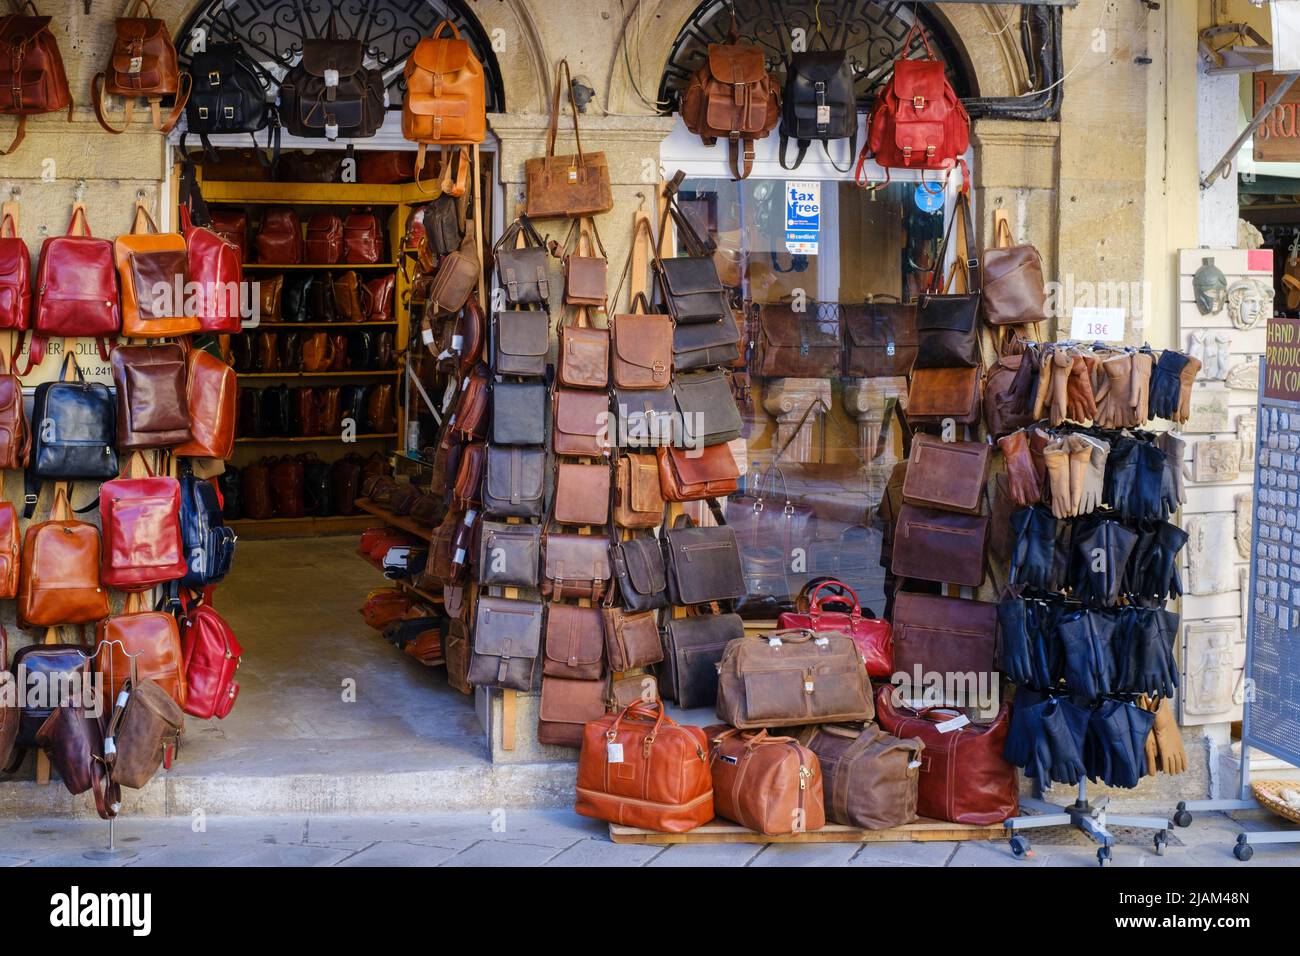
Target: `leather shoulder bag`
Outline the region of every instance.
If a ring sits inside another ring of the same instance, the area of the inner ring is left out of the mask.
[[[997,605],[985,602],[903,591],[897,594],[894,605],[894,665],[900,671],[911,674],[917,666],[923,670],[957,674],[994,675],[997,632]],[[966,706],[975,706],[971,700]]]
[[[713,259],[714,243],[700,237],[689,220],[677,205],[677,190],[685,176],[680,171],[664,188],[666,203],[660,222],[660,235],[665,234],[670,216],[676,225],[678,238],[688,255],[665,259],[656,254],[653,261],[663,302],[677,325],[708,324],[724,320],[731,321],[731,313],[726,294]]]
[[[613,209],[613,196],[604,152],[583,152],[580,137],[577,106],[572,95],[572,82],[567,59],[561,59],[557,67],[548,128],[546,156],[525,160],[526,202],[527,216],[536,219],[590,217]],[[555,155],[555,144],[558,128],[562,90],[571,91],[569,96],[577,155]]]
[[[552,451],[558,455],[601,458],[611,451],[611,437],[608,433],[609,423],[609,400],[605,393],[583,390],[556,388],[553,395],[554,425],[552,432]]]
[[[620,528],[633,529],[652,528],[661,524],[664,501],[660,487],[657,461],[650,454],[625,453],[618,457],[615,466],[613,514],[614,524]]]
[[[690,501],[729,495],[738,490],[739,469],[728,444],[706,446],[702,449],[681,449],[674,447],[660,447],[656,449],[662,495],[666,501]]]
[[[668,387],[673,366],[673,324],[670,316],[649,314],[649,307],[644,295],[638,294],[632,304],[630,313],[615,316],[611,323],[613,365],[612,369],[613,383],[617,388],[629,390],[662,389]]]
[[[717,694],[718,676],[717,667],[727,646],[733,641],[744,638],[744,626],[741,618],[734,614],[690,614],[685,617],[668,619],[663,626],[664,663],[661,673],[666,695],[684,709],[714,706]]]
[[[977,588],[983,583],[985,571],[984,561],[988,522],[987,516],[961,514],[924,508],[904,503],[898,514],[892,544],[891,570],[895,575]]]
[[[611,529],[609,551],[612,571],[617,580],[619,593],[622,603],[630,611],[640,611],[668,606],[667,583],[663,554],[658,539],[653,537],[637,537],[621,540]]]
[[[539,580],[541,548],[541,526],[534,524],[514,524],[485,520],[481,526],[478,572],[479,583],[486,586],[517,587],[536,588]]]
[[[559,462],[556,466],[554,497],[554,519],[557,524],[575,526],[603,526],[609,522],[611,483],[611,467],[606,464],[588,464],[569,462]]]
[[[652,610],[640,611],[630,611],[615,607],[605,606],[598,611],[603,621],[604,643],[610,670],[619,673],[659,663],[664,657],[658,629],[656,612]]]
[[[472,235],[466,235],[458,248],[441,259],[429,288],[424,323],[429,323],[429,316],[452,315],[464,308],[477,284],[480,269],[478,253]],[[432,328],[426,324],[424,328]]]
[[[601,535],[556,533],[547,529],[543,534],[543,565],[541,593],[554,602],[567,598],[586,599],[597,602],[604,597],[612,576],[607,539]]]
[[[605,310],[607,302],[608,257],[593,218],[575,219],[565,243],[563,258],[565,280],[564,301],[567,306],[584,306]]]
[[[477,603],[473,645],[468,677],[469,682],[475,686],[503,688],[528,691],[533,687],[536,659],[539,652],[544,607],[540,602],[481,596]]]
[[[160,767],[174,755],[184,728],[183,711],[176,701],[156,682],[146,679],[137,681],[132,679],[124,689],[124,702],[115,707],[106,732],[115,745],[106,756],[113,784],[138,789],[147,785]]]
[[[540,446],[545,442],[548,393],[545,384],[538,382],[497,382],[492,385],[491,436],[494,445],[525,445]],[[557,454],[570,454],[563,450],[557,435],[554,449]],[[554,402],[558,411],[560,405],[560,395],[558,391]]]
[[[539,378],[545,376],[549,346],[549,314],[543,310],[508,309],[500,312],[495,316],[493,370],[496,374]]]
[[[981,364],[978,320],[981,298],[981,264],[976,249],[967,196],[963,192],[958,198],[953,217],[937,258],[930,287],[918,296],[916,310],[918,349],[914,367],[918,369],[978,368]],[[966,257],[953,271],[965,273],[968,289],[965,293],[949,294],[941,292],[943,265],[956,222],[961,219]]]
[[[671,527],[665,527],[662,537],[669,599],[673,605],[693,605],[742,598],[746,592],[739,551],[734,530],[726,526],[716,500],[709,498],[709,505],[717,524],[713,526],[698,526],[686,515],[678,515]]]
[[[542,239],[526,216],[522,216],[509,225],[493,248],[498,280],[505,293],[507,302],[514,305],[549,305],[550,283],[548,276],[550,255]]]
[[[733,395],[730,374],[720,369],[678,374],[673,378],[673,390],[682,429],[682,443],[689,449],[725,444],[740,436],[743,423]]]
[[[542,673],[547,676],[586,681],[597,681],[602,677],[605,649],[600,610],[596,608],[554,604],[548,610],[545,631],[545,648]]]
[[[546,454],[545,448],[493,445],[488,445],[482,497],[484,511],[490,515],[505,517],[541,517],[544,509]]]
[[[979,515],[991,457],[991,446],[985,442],[952,441],[946,442],[934,436],[922,434],[914,436],[908,458],[909,465],[902,491],[904,502],[923,507]]]
[[[979,421],[981,411],[982,369],[978,367],[954,367],[950,368],[918,368],[913,371],[908,393],[907,416],[909,421],[918,424],[940,424],[947,418],[958,424],[973,424]]]
[[[604,680],[572,680],[543,674],[541,681],[541,691],[538,706],[537,739],[539,743],[556,746],[581,747],[585,724],[604,716],[606,709],[606,685]]]

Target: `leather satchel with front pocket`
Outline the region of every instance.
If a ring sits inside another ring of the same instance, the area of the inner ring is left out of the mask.
[[[801,312],[786,304],[760,304],[758,315],[759,334],[751,369],[754,374],[766,377],[790,377],[829,378],[835,376],[840,368],[842,338],[840,308],[836,303],[808,303]]]
[[[584,152],[580,138],[577,107],[572,95],[572,83],[567,59],[561,59],[557,68],[551,108],[545,156],[526,160],[524,166],[526,186],[526,210],[529,217],[538,219],[586,217],[606,212],[613,208],[613,198],[606,158],[604,152]],[[575,139],[576,155],[555,155],[562,89],[568,91]]]
[[[561,600],[565,598],[586,599],[596,602],[601,600],[610,584],[611,573],[607,538],[601,535],[560,534],[548,531],[544,537],[542,594],[552,600]]]
[[[709,445],[701,449],[681,449],[673,447],[661,447],[656,450],[662,495],[667,501],[688,501],[727,496],[738,490],[739,471],[729,445]]]
[[[458,249],[445,256],[440,260],[427,293],[426,316],[422,321],[426,329],[431,329],[430,317],[454,314],[463,308],[476,286],[480,273],[479,259],[473,235],[466,235]]]
[[[559,325],[556,378],[560,385],[574,388],[605,389],[608,384],[610,344],[610,329],[593,327],[588,322],[587,308],[578,308],[574,322],[561,321]]]
[[[688,253],[684,256],[671,258],[655,257],[653,261],[662,299],[677,325],[706,324],[723,320],[732,321],[726,293],[713,260],[714,244],[700,237],[690,220],[678,207],[676,195],[685,174],[679,171],[664,190],[666,202],[660,221],[660,235],[665,235],[670,215],[676,225],[678,239]]]
[[[672,445],[676,437],[676,402],[670,387],[659,389],[614,389],[611,404],[611,438],[620,448],[648,448]]]
[[[543,675],[573,680],[596,681],[602,677],[605,645],[600,608],[555,604],[548,609],[545,631],[543,665]]]
[[[534,524],[514,524],[484,520],[481,525],[478,570],[478,582],[485,586],[536,588],[539,578],[541,547],[541,526]]]
[[[568,240],[563,258],[565,280],[564,303],[571,306],[586,306],[604,310],[606,306],[608,275],[608,258],[593,219],[587,218],[584,225],[583,220],[575,220],[569,231],[570,239],[576,235],[576,244],[570,247]]]
[[[496,374],[527,377],[543,377],[546,372],[546,359],[549,346],[549,314],[541,310],[504,310],[495,317],[496,327],[493,339],[494,349],[493,370]]]
[[[545,482],[546,449],[540,448],[488,445],[482,496],[483,507],[487,514],[505,517],[540,517],[543,513]]]
[[[902,491],[905,502],[924,507],[970,514],[979,514],[991,456],[991,446],[985,442],[945,441],[931,435],[915,435],[910,451],[907,472]]]
[[[686,515],[678,515],[671,528],[666,528],[661,539],[664,552],[668,594],[670,603],[681,606],[739,599],[745,595],[747,590],[742,568],[739,549],[734,530],[723,524],[712,526],[693,526]]]
[[[698,324],[678,324],[673,333],[673,365],[676,371],[681,372],[697,369],[734,366],[742,356],[741,335],[734,316],[730,313],[719,320]]]
[[[555,454],[579,457],[602,457],[610,451],[609,420],[609,403],[607,395],[603,392],[558,388],[554,391],[554,425],[552,435],[552,446]]]
[[[548,275],[549,250],[526,216],[514,221],[505,231],[494,247],[497,274],[508,303],[515,305],[547,305],[550,297],[550,287]],[[524,246],[515,246],[520,235],[524,240]]]
[[[861,306],[844,306],[843,311],[845,345],[843,374],[848,377],[884,377],[909,375],[917,355],[917,332],[915,303],[873,301]]]
[[[634,612],[615,607],[600,608],[599,614],[603,622],[604,644],[611,672],[624,672],[637,667],[645,667],[662,661],[663,653],[657,622],[657,613],[653,610]]]
[[[899,592],[895,599],[893,615],[893,649],[895,670],[910,674],[918,667],[924,672],[988,675],[996,687],[996,650],[998,630],[997,604],[921,593]],[[966,706],[973,705],[974,701],[955,701]]]
[[[630,529],[653,528],[661,522],[664,503],[659,483],[658,464],[653,456],[645,454],[625,454],[618,459],[615,470],[615,493],[613,507],[613,521],[618,527]]]
[[[136,449],[175,446],[192,438],[186,393],[187,367],[185,352],[179,344],[120,347],[113,351],[110,362],[117,396],[117,417],[116,442],[119,449]]]
[[[547,387],[540,383],[496,382],[492,388],[492,442],[499,445],[542,445],[545,440],[545,421],[547,398]],[[572,452],[562,452],[557,441],[556,453],[567,454]],[[559,408],[559,395],[557,394],[555,407]]]
[[[611,470],[607,464],[585,464],[562,462],[557,465],[553,508],[555,523],[576,526],[592,525],[599,526],[607,524],[609,519]]]
[[[619,594],[626,609],[630,611],[642,611],[668,606],[667,583],[663,553],[657,537],[630,538],[620,541],[612,534],[609,550],[612,571],[618,582]]]
[[[736,614],[694,614],[681,618],[672,618],[666,621],[662,637],[665,661],[661,675],[666,686],[665,696],[675,701],[680,708],[713,707],[716,702],[718,679],[717,667],[728,645],[733,641],[744,637],[744,623]]]
[[[544,606],[539,602],[493,597],[480,597],[477,604],[473,646],[468,676],[469,682],[476,686],[530,691],[533,687],[536,659],[539,652]]]
[[[947,418],[958,424],[973,424],[979,420],[981,413],[981,391],[982,369],[975,367],[955,367],[951,368],[918,368],[912,373],[906,413],[909,421],[916,424],[942,424]]]
[[[137,204],[131,233],[117,237],[114,243],[114,254],[121,290],[122,334],[132,338],[153,338],[186,335],[199,332],[201,327],[197,315],[186,315],[184,287],[189,280],[186,239],[181,233],[161,233],[143,205]]]
[[[855,643],[846,635],[834,632],[819,634],[804,630],[786,630],[743,637],[728,644],[720,664],[716,711],[718,718],[741,730],[838,722],[871,721],[875,714],[870,681]]]
[[[740,436],[742,428],[741,416],[732,394],[730,376],[722,370],[709,370],[675,375],[673,383],[673,390],[682,428],[682,443],[688,448],[694,449],[727,443]]]
[[[615,316],[611,324],[612,348],[612,374],[614,386],[619,389],[634,390],[663,389],[669,386],[673,365],[673,324],[669,315],[648,314],[649,307],[644,295],[638,294],[634,300],[631,313]]]
[[[892,544],[891,570],[896,576],[973,587],[979,587],[984,581],[984,558],[989,519],[985,516],[961,514],[924,508],[904,503],[898,514]]]
[[[18,590],[17,617],[22,627],[42,627],[93,622],[109,616],[109,592],[101,580],[101,537],[99,529],[88,523],[72,520],[65,490],[60,487],[56,492],[50,520],[29,525],[24,534],[22,567]]]

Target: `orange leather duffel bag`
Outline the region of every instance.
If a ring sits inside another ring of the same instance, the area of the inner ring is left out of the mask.
[[[585,724],[578,766],[575,812],[582,815],[615,823],[666,832],[685,832],[711,820],[715,813],[706,735],[699,727],[679,725],[664,714],[662,702],[638,701],[618,712]]]
[[[825,824],[823,777],[817,756],[793,737],[769,736],[767,731],[747,732],[731,729],[713,738],[710,744],[710,760],[717,815],[767,835],[789,834],[821,829]]]

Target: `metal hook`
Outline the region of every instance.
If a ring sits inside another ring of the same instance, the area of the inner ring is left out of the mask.
[[[73,199],[74,203],[81,203],[83,200],[87,184],[85,179],[79,179],[75,182]]]
[[[647,198],[643,191],[639,191],[635,194],[638,198],[638,211],[644,211]]]
[[[21,186],[12,183],[9,190],[10,200],[16,202],[18,201],[22,191]]]

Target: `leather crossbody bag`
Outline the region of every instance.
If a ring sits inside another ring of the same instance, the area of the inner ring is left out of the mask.
[[[426,315],[422,322],[426,329],[431,328],[430,317],[454,314],[463,308],[476,286],[480,270],[478,253],[472,235],[466,235],[458,248],[441,259],[427,292]]]
[[[980,284],[981,280],[980,261],[975,245],[967,197],[964,193],[959,196],[954,215],[936,262],[940,264],[934,271],[930,287],[918,297],[916,311],[918,349],[914,367],[920,369],[979,367],[981,363],[978,320],[981,299]],[[962,221],[967,258],[964,263],[968,292],[956,294],[941,294],[942,266],[957,218]]]
[[[977,367],[959,367],[955,368],[918,368],[913,371],[908,395],[907,416],[909,421],[919,424],[939,424],[948,418],[959,424],[973,424],[980,419],[982,370]]]
[[[656,390],[641,389],[633,390],[615,388],[610,401],[611,425],[617,429],[610,437],[620,448],[648,448],[671,445],[677,438],[675,397],[669,387]]]
[[[720,444],[687,450],[670,447],[656,448],[662,494],[666,501],[691,501],[729,495],[738,490],[739,470],[728,444]]]
[[[618,458],[615,468],[613,514],[614,524],[621,528],[634,529],[655,527],[661,522],[664,502],[660,487],[657,461],[653,456],[645,454],[626,453]]]
[[[609,552],[612,571],[617,580],[619,592],[623,605],[630,611],[643,611],[667,606],[667,581],[663,553],[658,539],[654,537],[642,537],[620,540],[611,528]]]
[[[493,370],[496,374],[540,378],[546,374],[546,359],[549,346],[549,314],[543,310],[509,309],[499,313],[495,318]]]
[[[600,239],[594,218],[575,219],[566,238],[563,260],[565,280],[564,301],[566,305],[605,309],[608,277],[608,256]]]
[[[558,332],[557,364],[556,375],[560,386],[606,390],[609,374],[610,334],[609,328],[596,328],[590,324],[590,316],[588,307],[577,307],[572,321],[561,320]]]
[[[961,514],[924,508],[905,503],[898,513],[892,544],[891,570],[895,575],[972,587],[979,587],[984,579],[984,561],[988,522],[987,516]]]
[[[700,324],[678,324],[673,331],[673,366],[679,372],[720,366],[727,367],[735,366],[742,357],[741,335],[734,316],[729,314],[721,319]]]
[[[924,671],[969,674],[994,674],[998,625],[996,604],[923,593],[899,592],[894,604],[894,667],[911,675],[918,666]],[[954,701],[971,707],[973,701]]]
[[[561,59],[557,67],[550,116],[545,157],[526,159],[524,168],[527,194],[526,207],[528,216],[535,219],[587,217],[607,212],[613,208],[613,198],[606,158],[604,152],[584,152],[581,144],[577,106],[572,97],[572,82],[567,59]],[[555,155],[555,148],[561,104],[561,89],[570,91],[570,103],[576,151],[575,155]]]
[[[505,517],[541,517],[543,510],[545,483],[546,449],[540,448],[488,445],[482,496],[484,509],[487,514]]]
[[[557,524],[579,526],[589,525],[602,526],[609,522],[611,480],[611,468],[606,464],[586,464],[561,462],[557,464],[554,498],[554,519]]]
[[[669,601],[675,605],[691,605],[738,599],[745,595],[746,587],[741,565],[740,554],[734,531],[725,524],[721,509],[715,499],[709,498],[709,506],[718,524],[714,526],[698,526],[686,515],[678,515],[671,527],[667,527],[667,513],[661,542],[664,552]]]
[[[610,671],[621,672],[658,663],[664,658],[659,635],[656,612],[652,610],[634,612],[615,607],[602,607],[599,612],[603,621],[604,643]]]
[[[716,702],[718,675],[716,666],[721,660],[726,647],[733,641],[745,637],[742,618],[734,614],[692,614],[682,618],[671,618],[665,622],[662,637],[664,648],[664,665],[662,674],[666,695],[684,709],[713,706]]]
[[[687,448],[695,449],[727,443],[740,436],[742,428],[740,412],[733,397],[730,376],[721,369],[678,374],[674,377],[673,392],[683,429],[683,442]]]
[[[677,325],[708,324],[724,320],[731,321],[731,313],[726,294],[713,259],[714,245],[711,240],[702,239],[677,204],[676,195],[685,174],[679,171],[664,189],[666,203],[660,222],[660,235],[664,236],[670,215],[676,225],[678,238],[687,252],[686,256],[665,259],[656,255],[653,261],[662,300]]]
[[[492,443],[499,445],[542,445],[545,440],[545,421],[547,401],[546,385],[539,383],[497,382],[492,387]],[[561,450],[557,435],[555,451],[561,454],[572,454]],[[557,391],[555,405],[558,413],[560,406],[560,396]]]
[[[933,436],[921,434],[914,437],[908,459],[909,465],[902,491],[905,502],[923,507],[970,514],[979,514],[991,456],[991,447],[987,442],[945,441]]]
[[[545,648],[543,662],[543,675],[578,681],[598,681],[602,675],[606,641],[603,631],[600,608],[555,604],[548,609],[545,630]]]
[[[611,323],[613,363],[612,367],[613,383],[619,390],[661,390],[669,387],[673,364],[673,324],[670,316],[649,314],[649,306],[643,294],[638,294],[632,304],[630,313],[615,316]]]
[[[473,646],[468,678],[472,685],[530,691],[533,685],[535,665],[539,651],[544,606],[539,602],[493,597],[480,597],[477,603]]]
[[[536,588],[539,578],[541,543],[541,526],[533,524],[514,524],[484,520],[481,526],[478,577],[479,583],[486,586],[517,587]]]
[[[611,575],[608,542],[604,536],[554,533],[548,529],[543,534],[543,570],[541,590],[544,596],[556,601],[566,598],[585,599],[597,602],[603,598],[610,583]]]
[[[539,743],[567,747],[581,747],[585,725],[606,715],[605,680],[575,680],[543,674],[538,708],[537,739]]]
[[[508,226],[493,248],[498,279],[506,295],[507,302],[515,306],[528,305],[547,306],[550,295],[548,272],[549,253],[544,242],[527,217],[523,215]],[[523,246],[515,245],[522,236]]]
[[[609,403],[605,392],[556,388],[553,395],[554,411],[554,426],[552,432],[552,451],[558,455],[599,458],[610,453],[611,440],[608,434],[609,422]]]

